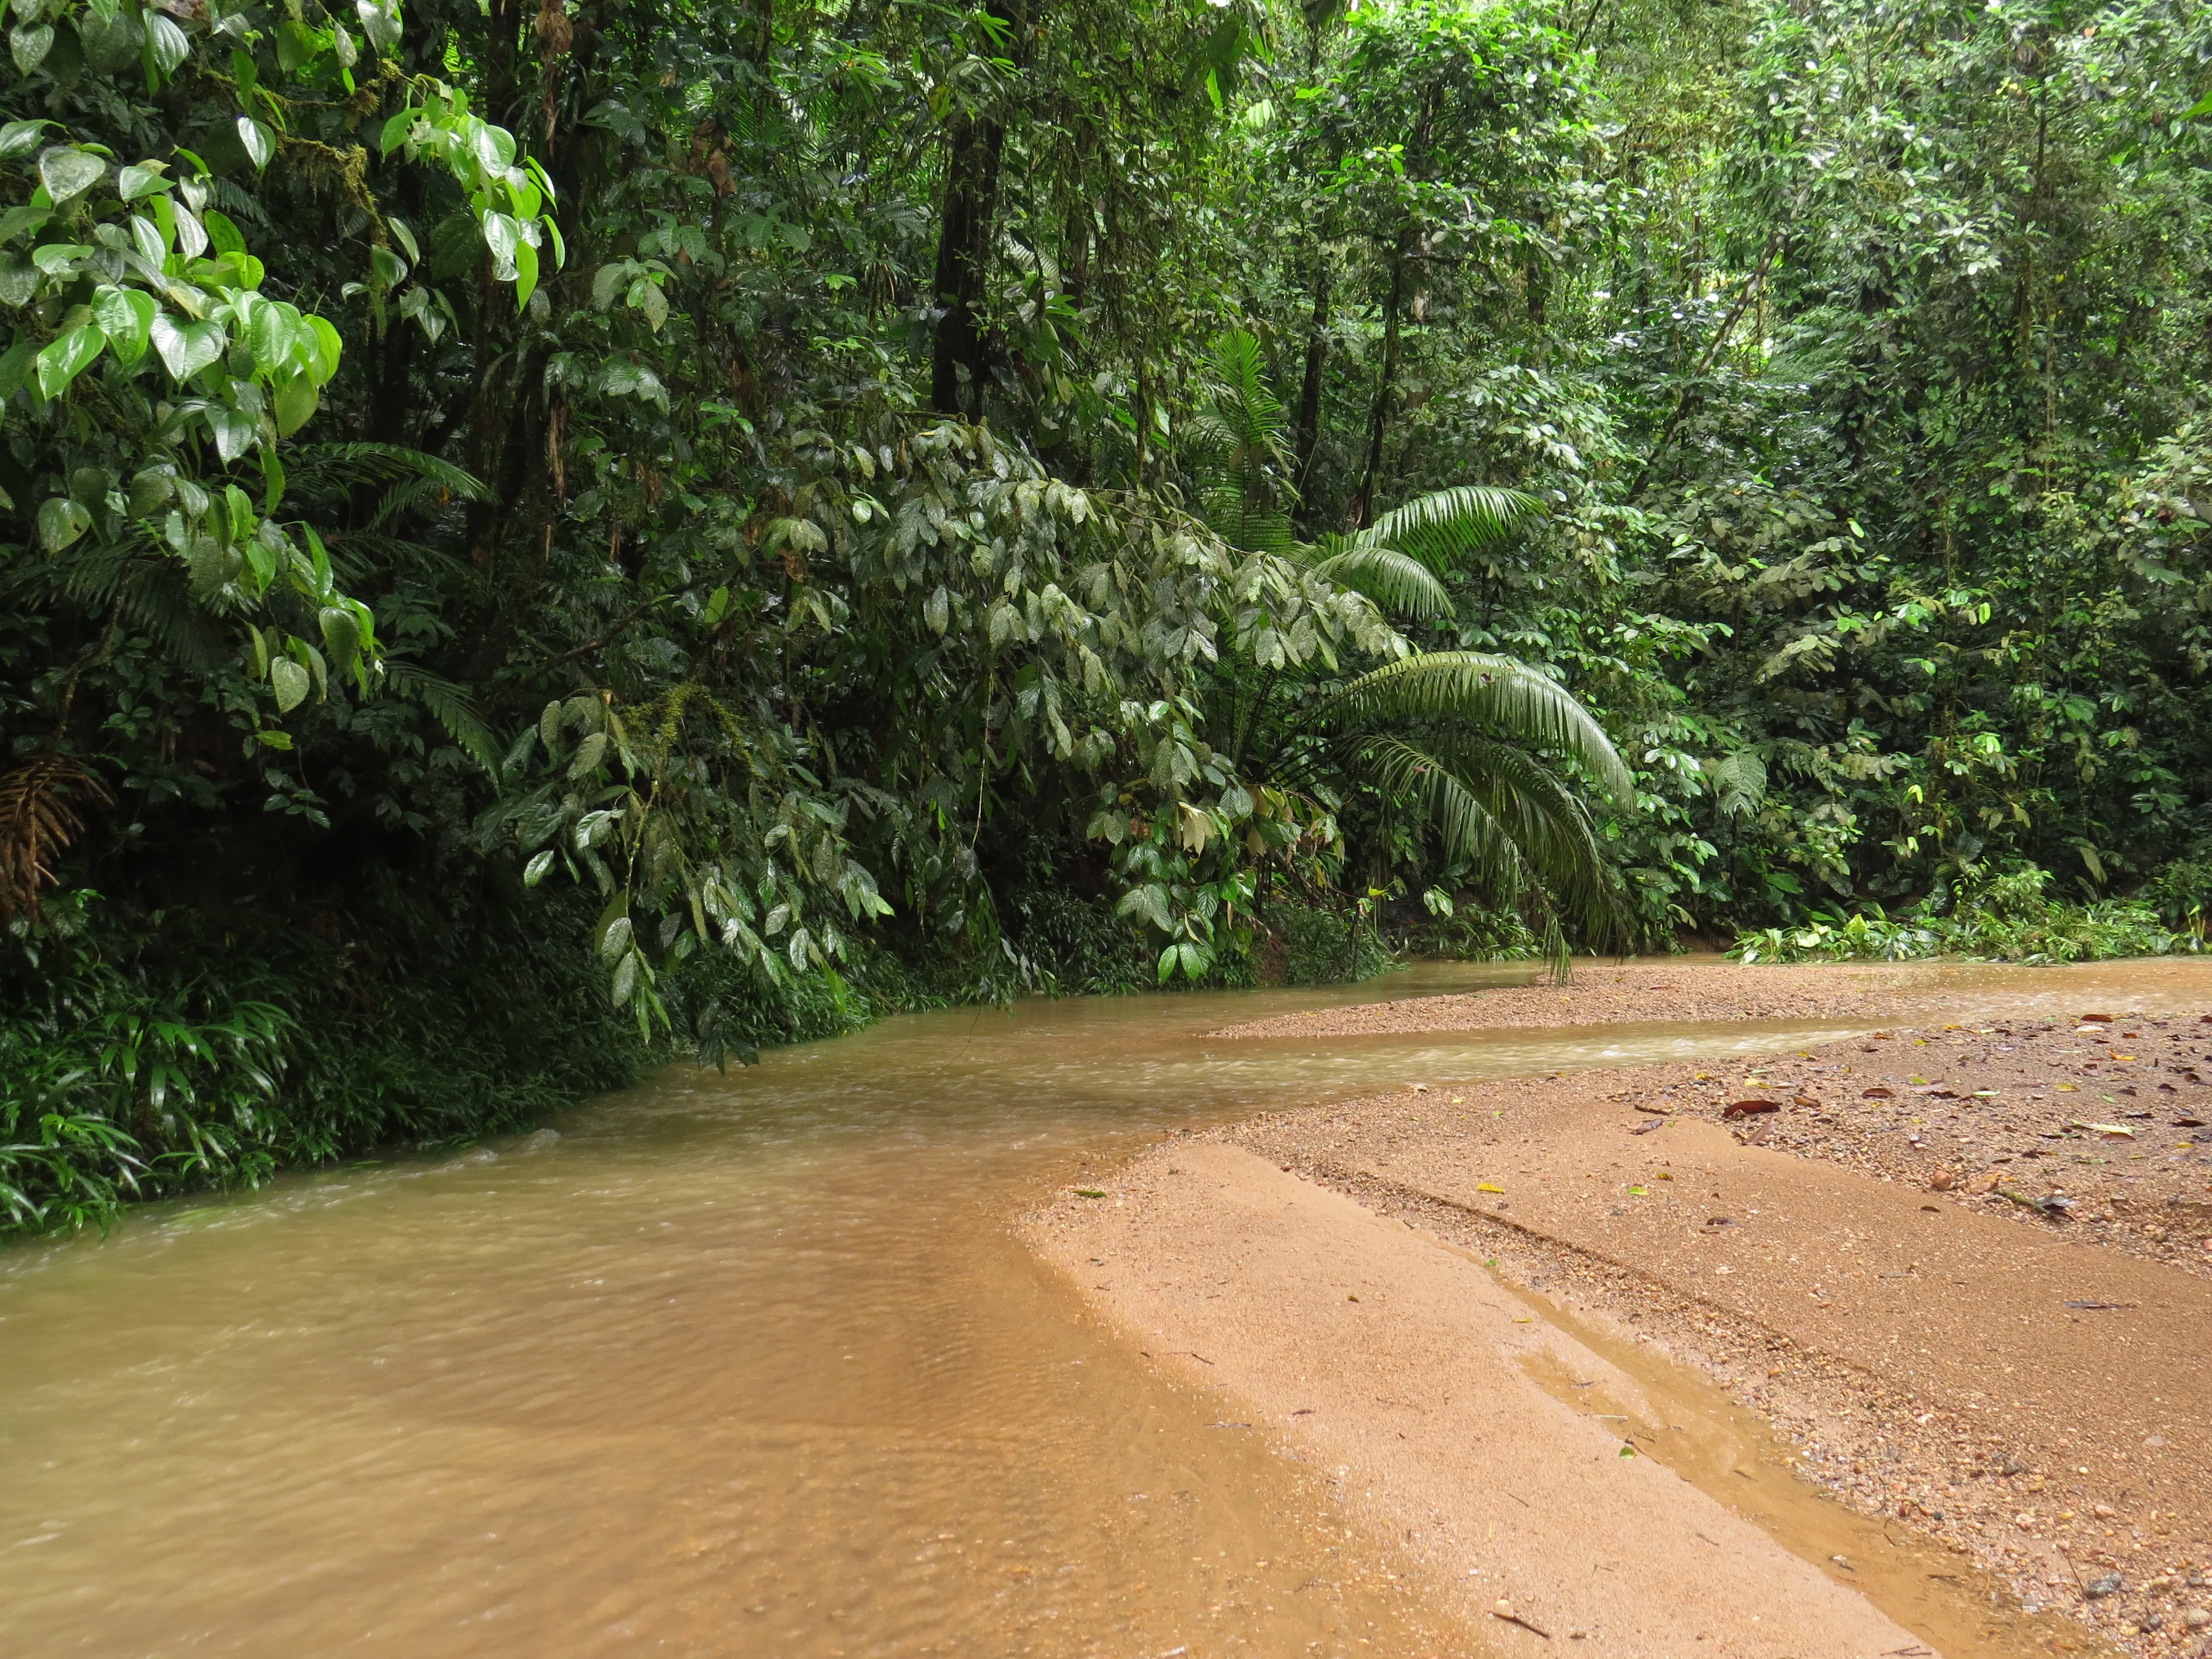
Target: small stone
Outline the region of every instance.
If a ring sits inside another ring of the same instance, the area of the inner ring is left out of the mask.
[[[2183,1614],[2183,1621],[2185,1627],[2193,1631],[2212,1627],[2212,1611],[2203,1607],[2191,1607]]]
[[[2117,1572],[2110,1572],[2095,1578],[2084,1586],[2083,1594],[2087,1599],[2100,1600],[2115,1594],[2124,1588],[2123,1576]]]
[[[2142,1618],[2140,1626],[2141,1630],[2147,1632],[2155,1632],[2162,1629],[2165,1622],[2165,1615],[2159,1612],[2152,1612]]]
[[[2094,1512],[2100,1519],[2111,1519],[2116,1516],[2117,1511],[2112,1505],[2102,1504],[2094,1505]]]

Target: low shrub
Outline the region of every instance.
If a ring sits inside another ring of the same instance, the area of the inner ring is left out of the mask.
[[[2201,937],[2173,930],[2153,904],[2137,897],[2073,904],[2049,895],[2050,872],[2031,865],[1961,885],[1954,894],[1933,896],[1905,916],[1893,919],[1880,906],[1869,906],[1853,915],[1817,911],[1802,923],[1741,933],[1729,955],[1738,961],[1877,960],[1899,961],[1942,956],[2039,964],[2170,954],[2202,949]]]

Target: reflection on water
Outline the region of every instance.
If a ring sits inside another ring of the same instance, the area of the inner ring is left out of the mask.
[[[13,1251],[0,1272],[0,1654],[580,1655],[633,1651],[790,1655],[1426,1653],[1466,1638],[1435,1628],[1335,1527],[1321,1491],[1089,1326],[1006,1231],[1025,1202],[1149,1136],[1251,1109],[1392,1085],[1763,1047],[1813,1027],[1614,1028],[1206,1044],[1206,1029],[1296,1008],[1516,981],[1526,969],[1434,966],[1361,990],[1087,1000],[897,1018],[854,1037],[783,1052],[726,1078],[682,1069],[562,1119],[558,1140],[283,1182],[258,1195],[133,1217],[112,1237]],[[1962,975],[1956,995],[2037,997],[2062,1012],[2092,990],[2135,1007],[2209,983],[2189,966]]]

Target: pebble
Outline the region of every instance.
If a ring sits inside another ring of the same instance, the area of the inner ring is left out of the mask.
[[[2101,1599],[2118,1592],[2124,1586],[2124,1578],[2119,1573],[2111,1572],[2095,1578],[2084,1586],[2083,1592],[2085,1597],[2093,1600]]]
[[[2212,1611],[2203,1607],[2191,1607],[2185,1613],[2183,1620],[2185,1626],[2192,1631],[2212,1627]]]

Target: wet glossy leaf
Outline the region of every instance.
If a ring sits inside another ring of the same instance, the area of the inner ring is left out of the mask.
[[[49,552],[58,552],[74,543],[91,526],[91,514],[82,507],[67,497],[55,496],[42,504],[37,518],[41,542]]]
[[[86,324],[54,341],[38,354],[37,377],[41,395],[50,399],[59,397],[77,377],[97,359],[106,344],[106,337],[98,326]]]
[[[187,380],[222,356],[226,338],[222,325],[209,320],[180,325],[164,313],[157,315],[149,325],[149,338],[173,379],[180,383]]]
[[[39,167],[40,179],[55,205],[63,204],[97,183],[105,173],[106,164],[100,156],[76,148],[58,147],[47,149],[40,157]]]
[[[301,704],[308,694],[311,685],[308,671],[290,657],[277,658],[270,665],[270,679],[280,714],[288,714]]]
[[[242,146],[257,169],[265,168],[275,154],[276,144],[273,134],[261,123],[250,117],[241,115],[236,118],[235,129]]]

